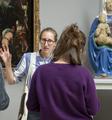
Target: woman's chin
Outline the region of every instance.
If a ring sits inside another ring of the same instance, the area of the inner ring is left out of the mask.
[[[49,50],[43,50],[42,54],[45,56],[48,56],[49,54]]]

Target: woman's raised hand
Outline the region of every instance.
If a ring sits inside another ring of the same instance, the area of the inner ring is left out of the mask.
[[[1,49],[0,47],[0,56],[2,59],[5,65],[6,66],[12,65],[11,64],[11,59],[12,57],[9,51],[9,48],[5,46],[4,45]]]

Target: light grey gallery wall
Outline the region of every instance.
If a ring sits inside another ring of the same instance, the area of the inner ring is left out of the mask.
[[[20,102],[23,89],[24,82],[20,82],[19,84],[13,85],[8,85],[6,82],[5,86],[8,94],[10,98],[10,102],[9,106],[6,110],[2,111],[0,111],[0,120],[17,120],[17,118]]]
[[[46,28],[44,27],[50,26],[56,29],[58,33],[59,37],[62,31],[65,27],[65,26],[70,24],[73,23],[77,23],[79,26],[83,31],[86,35],[87,37],[90,29],[90,27],[91,25],[96,16],[101,12],[102,6],[102,1],[104,0],[40,0],[40,17],[41,29]],[[93,71],[88,61],[87,51],[85,51],[84,60],[85,65],[93,72]],[[87,50],[87,47],[86,48]]]
[[[55,28],[57,31],[59,35],[65,26],[72,23],[78,23],[78,24],[80,27],[86,34],[87,35],[91,24],[96,15],[98,15],[100,11],[102,3],[102,0],[40,0],[40,13],[41,29],[42,29],[47,26],[51,26]]]

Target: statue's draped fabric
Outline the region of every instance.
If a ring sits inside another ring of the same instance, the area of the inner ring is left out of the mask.
[[[91,65],[97,76],[102,75],[100,74],[105,74],[109,76],[112,76],[112,48],[110,47],[104,46],[106,45],[101,46],[97,46],[97,44],[95,42],[94,38],[96,29],[99,23],[98,18],[99,17],[96,17],[92,24],[89,35],[88,40],[88,50],[89,60]],[[111,31],[112,29],[111,29],[112,27],[112,16],[107,16],[107,23],[109,24]],[[112,31],[111,32],[112,34]]]

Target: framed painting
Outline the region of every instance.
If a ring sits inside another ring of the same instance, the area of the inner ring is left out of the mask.
[[[38,49],[38,37],[40,30],[39,10],[39,0],[0,0],[0,36],[1,48],[3,44],[5,46],[9,46],[10,53],[12,54],[12,64],[13,66],[17,65],[17,64],[20,60],[22,56],[25,52],[30,52],[39,50]]]

